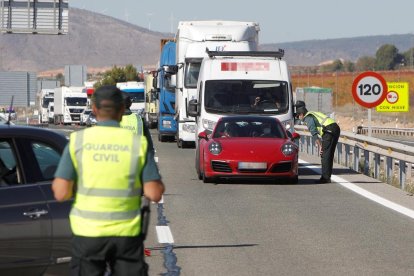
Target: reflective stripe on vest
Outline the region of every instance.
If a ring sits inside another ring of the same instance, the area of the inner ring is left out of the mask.
[[[323,134],[323,126],[325,126],[325,127],[331,124],[335,123],[335,120],[324,114],[325,113],[317,112],[310,111],[306,113],[304,117],[305,117],[309,115],[313,115],[317,120],[319,124],[319,126],[317,126],[318,133],[322,136]]]
[[[147,143],[145,137],[134,135],[130,130],[114,127],[95,126],[96,127],[72,133],[69,145],[69,151],[78,176],[76,198],[70,216],[72,230],[75,235],[95,237],[110,236],[137,236],[140,232],[140,210],[142,190],[142,185],[140,179],[141,172],[146,159]]]
[[[138,115],[134,113],[127,115],[123,115],[122,120],[120,124],[121,127],[124,128],[131,130],[134,134],[142,135],[143,133],[143,123],[142,118]]]

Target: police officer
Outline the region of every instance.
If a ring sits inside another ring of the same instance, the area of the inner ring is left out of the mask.
[[[321,158],[322,174],[320,179],[315,182],[318,183],[330,183],[331,179],[333,164],[333,160],[336,146],[338,142],[340,134],[340,128],[335,120],[324,114],[319,112],[308,111],[306,107],[305,102],[301,101],[297,101],[295,105],[296,109],[296,115],[307,127],[311,134],[315,139],[317,145],[319,149]]]
[[[150,150],[152,155],[154,152],[152,139],[148,127],[145,125],[141,116],[137,114],[132,112],[130,109],[132,102],[130,95],[126,92],[122,92],[123,100],[124,98],[125,109],[120,125],[123,129],[124,128],[131,130],[134,134],[140,135],[144,134],[147,139],[148,143],[148,150]]]
[[[154,159],[148,157],[148,144],[145,136],[139,136],[119,126],[125,108],[121,90],[113,86],[102,86],[95,91],[92,100],[92,109],[98,120],[97,126],[71,133],[68,145],[63,152],[52,186],[56,200],[61,201],[70,199],[75,189],[75,197],[70,216],[71,229],[74,235],[72,241],[72,260],[71,267],[73,275],[103,275],[108,264],[113,275],[147,275],[148,267],[144,260],[144,253],[143,240],[141,233],[141,202],[142,190],[145,197],[152,201],[158,202],[165,190]]]

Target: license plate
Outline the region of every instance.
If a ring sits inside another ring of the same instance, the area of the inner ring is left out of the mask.
[[[265,162],[239,162],[238,164],[238,168],[241,169],[266,169],[267,167],[267,163]]]

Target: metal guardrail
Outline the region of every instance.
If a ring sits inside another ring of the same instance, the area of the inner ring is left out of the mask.
[[[341,131],[341,135],[337,145],[337,149],[335,153],[334,162],[366,175],[395,186],[397,186],[404,190],[408,190],[412,191],[414,182],[413,172],[412,168],[414,163],[414,147],[409,146],[363,135],[345,131]],[[318,156],[318,151],[315,145],[314,138],[310,134],[306,127],[301,125],[295,125],[295,131],[299,133],[301,137],[299,141],[300,151],[305,152],[310,155]]]
[[[414,137],[414,129],[412,128],[395,128],[387,127],[389,128],[384,127],[380,127],[372,126],[371,129],[372,134],[380,135],[399,136]],[[368,127],[364,126],[358,126],[357,129],[357,134],[366,135],[368,135]]]

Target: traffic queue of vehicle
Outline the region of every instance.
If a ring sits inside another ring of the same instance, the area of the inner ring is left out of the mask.
[[[195,64],[196,73],[194,77],[193,90],[186,99],[178,101],[179,116],[173,117],[179,120],[175,137],[180,148],[187,142],[195,141],[195,166],[198,177],[205,182],[218,182],[223,179],[263,179],[288,183],[298,183],[298,147],[294,140],[300,136],[293,132],[293,100],[290,77],[286,64],[282,59],[284,52],[280,50],[276,52],[263,52],[251,51],[250,47],[235,47],[235,51],[224,51],[222,47],[215,47],[216,51],[205,50],[203,43],[203,51]],[[70,245],[71,232],[69,224],[69,214],[72,202],[58,203],[53,196],[51,185],[61,154],[67,142],[66,137],[51,130],[19,126],[14,126],[6,121],[0,127],[0,223],[1,240],[0,253],[2,257],[0,264],[0,275],[41,275],[47,273],[67,274],[71,258]],[[88,110],[81,115],[81,124],[88,127],[97,124],[93,113]],[[244,46],[245,40],[256,45],[258,26],[254,23],[249,23],[251,34],[240,42]],[[164,65],[170,77],[177,73],[179,79],[184,75],[176,65]],[[200,22],[201,25],[220,26],[221,22]],[[191,87],[181,79],[175,88],[182,86]],[[229,22],[229,35],[236,31]],[[225,102],[224,97],[233,99]],[[171,90],[175,81],[171,81]],[[191,69],[193,64],[187,64]]]

